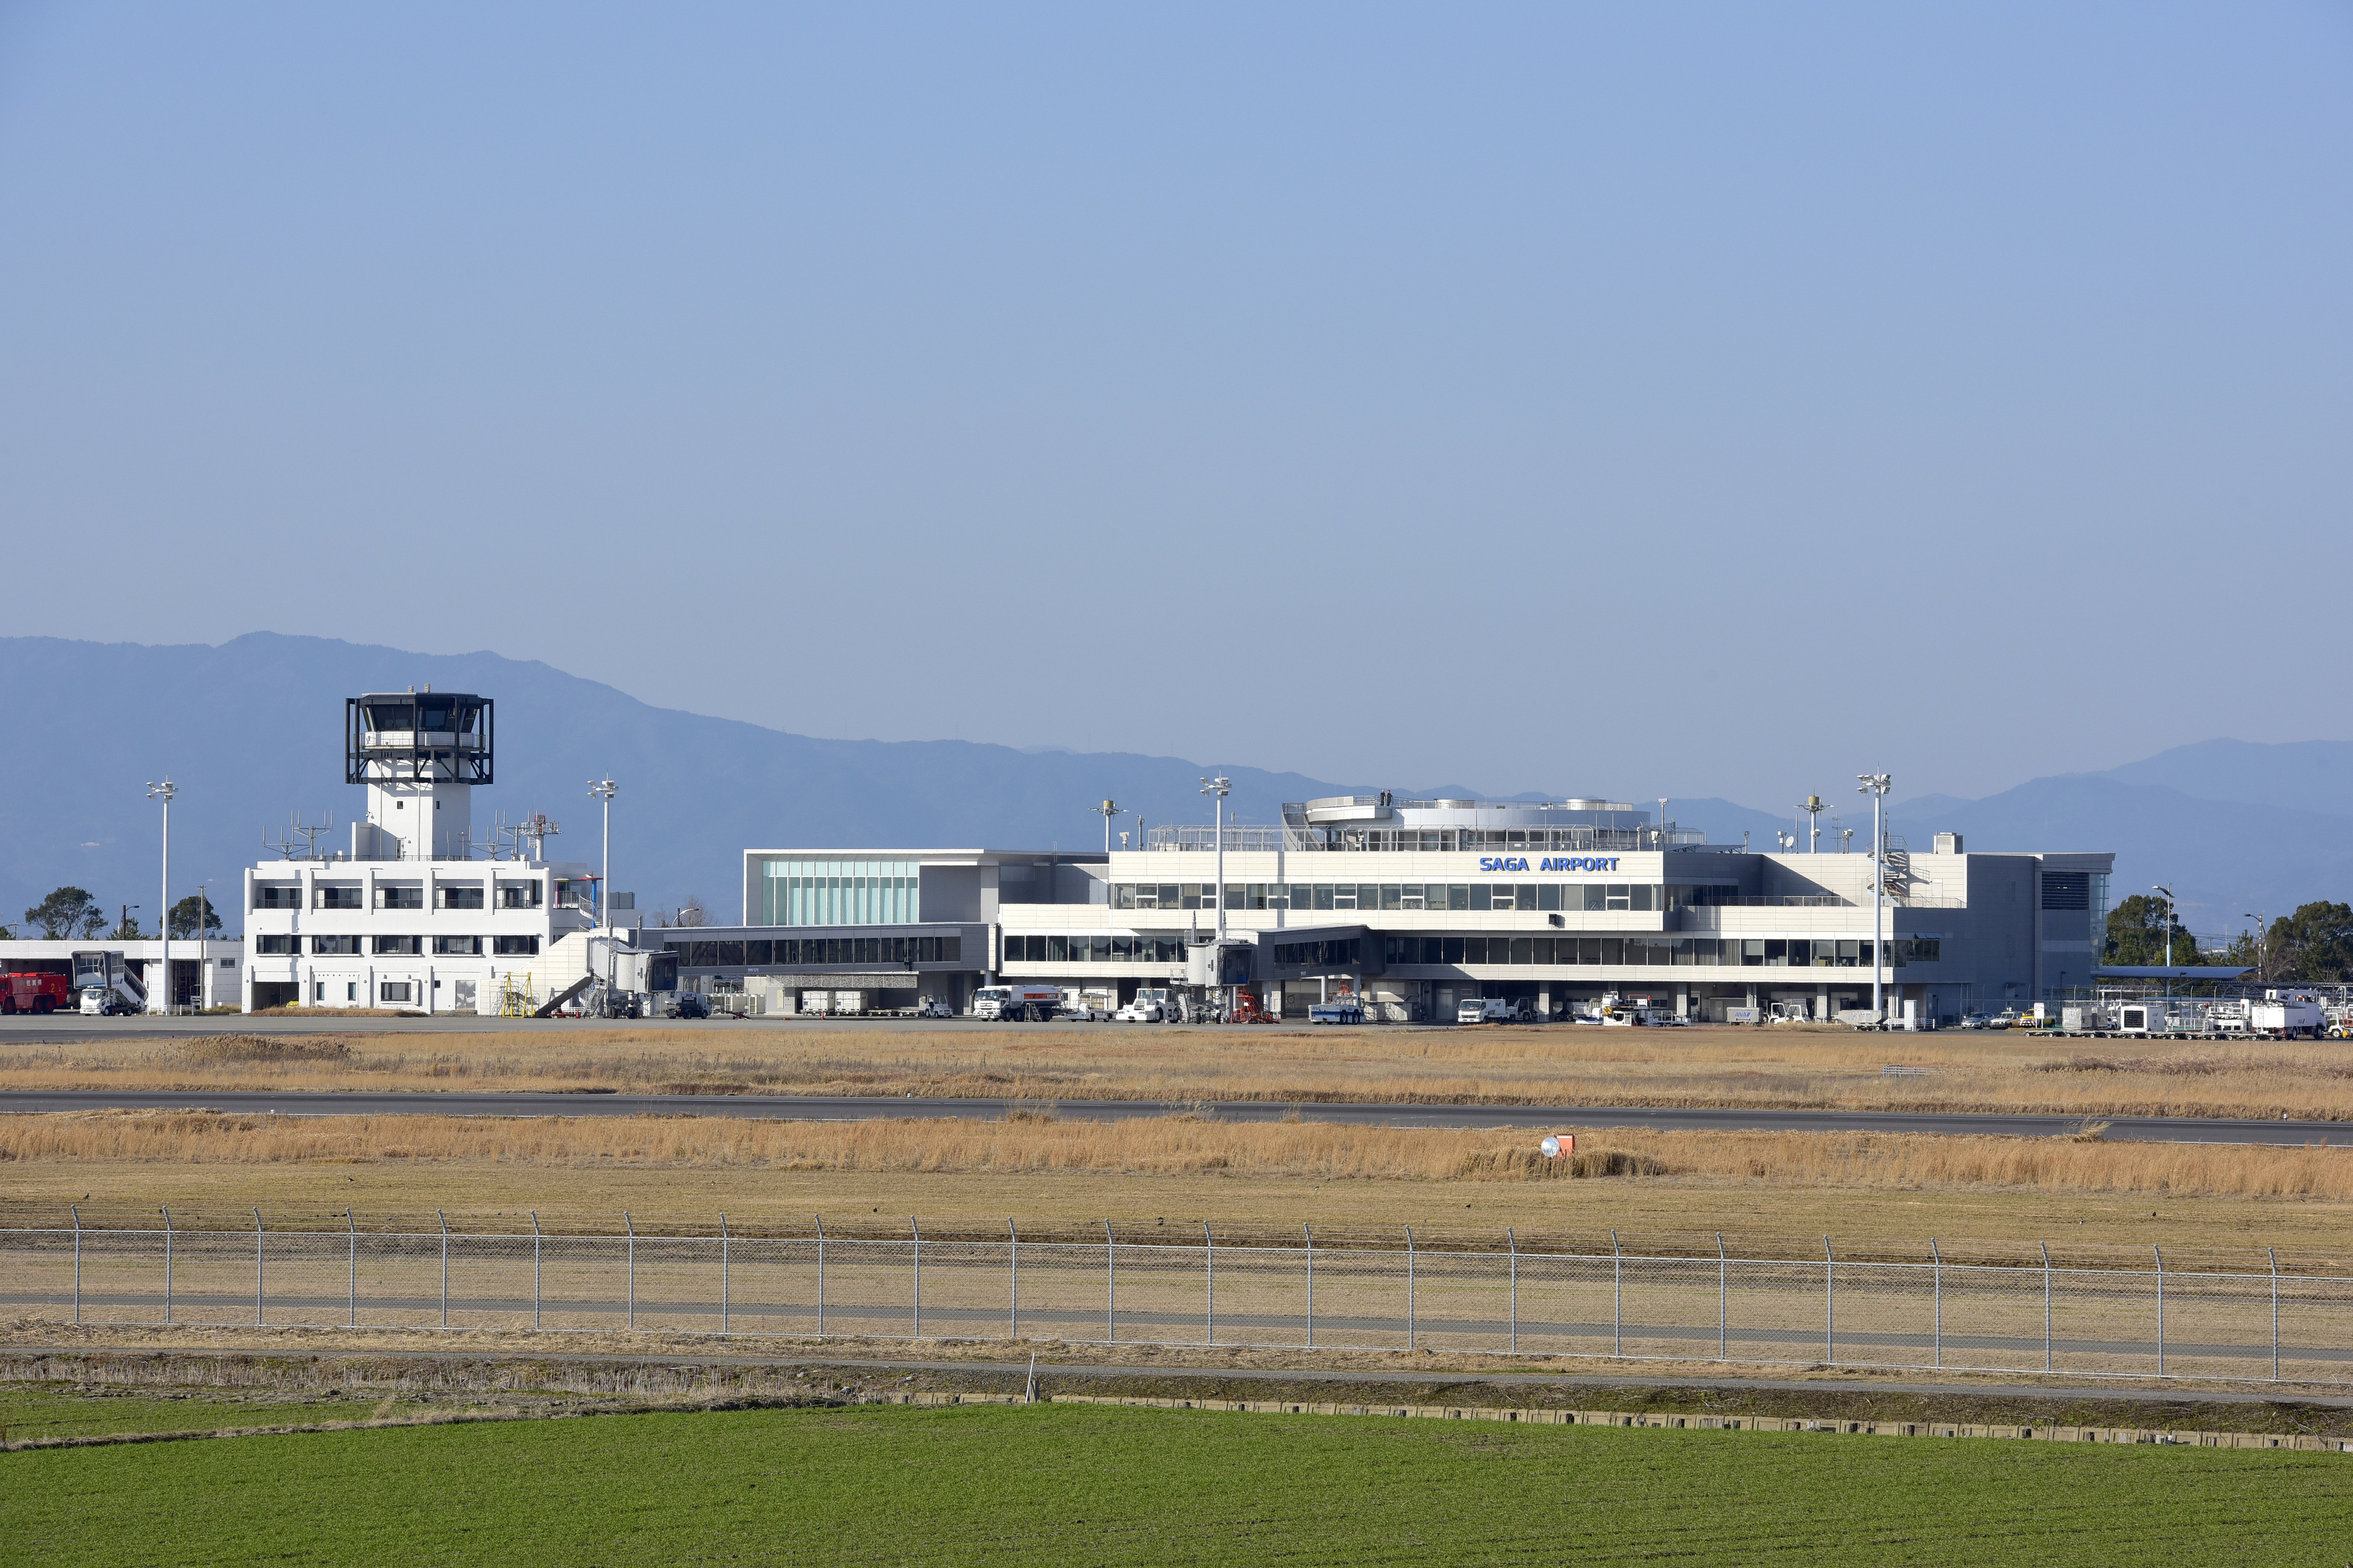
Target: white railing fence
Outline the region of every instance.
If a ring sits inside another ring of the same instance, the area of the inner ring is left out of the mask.
[[[2333,1258],[2274,1255],[2050,1254],[2046,1247],[1841,1247],[1825,1237],[1811,1255],[1784,1244],[1468,1236],[1113,1226],[1082,1227],[911,1220],[895,1228],[730,1221],[554,1225],[437,1215],[427,1222],[350,1215],[274,1223],[261,1215],[98,1216],[75,1209],[54,1223],[0,1226],[0,1303],[17,1318],[96,1324],[381,1327],[1054,1341],[1092,1343],[1451,1352],[1870,1367],[2331,1382],[2353,1380],[2353,1270]]]

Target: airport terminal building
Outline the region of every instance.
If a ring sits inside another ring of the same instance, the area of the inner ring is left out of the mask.
[[[1768,853],[1715,844],[1630,805],[1582,798],[1544,803],[1398,799],[1383,794],[1288,805],[1281,826],[1155,826],[1142,847],[1098,853],[975,850],[747,848],[741,926],[644,933],[677,954],[682,986],[763,993],[768,1012],[812,1010],[828,993],[858,989],[884,1005],[935,997],[963,1011],[976,987],[1004,979],[1049,983],[1114,1005],[1144,988],[1251,988],[1267,1010],[1288,1016],[1324,998],[1354,996],[1390,1019],[1448,1019],[1467,997],[1512,997],[1540,1016],[1561,1016],[1614,997],[1695,1020],[1721,1020],[1740,1008],[1824,1018],[1871,1005],[1874,958],[1882,963],[1888,1014],[1926,1021],[2084,993],[2092,984],[2112,854],[1970,854],[1949,834],[1923,854],[1892,842],[1875,937],[1872,857],[1862,853]]]

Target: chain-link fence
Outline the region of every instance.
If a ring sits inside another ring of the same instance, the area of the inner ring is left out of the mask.
[[[261,1215],[99,1216],[74,1209],[53,1222],[0,1226],[0,1303],[21,1318],[118,1324],[402,1327],[1051,1341],[1098,1343],[1477,1352],[2139,1376],[2343,1381],[2353,1376],[2353,1267],[2326,1256],[2150,1252],[2142,1263],[2115,1250],[1869,1246],[1800,1247],[1746,1240],[1493,1236],[1122,1226],[1033,1227],[909,1221],[894,1227],[680,1223],[587,1223],[343,1215],[271,1223]]]

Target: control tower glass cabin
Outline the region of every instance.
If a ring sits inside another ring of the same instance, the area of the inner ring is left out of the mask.
[[[466,693],[439,693],[425,691],[369,694],[346,700],[346,783],[366,785],[366,818],[353,827],[354,859],[465,859],[470,852],[470,790],[493,783],[493,704],[491,699]]]

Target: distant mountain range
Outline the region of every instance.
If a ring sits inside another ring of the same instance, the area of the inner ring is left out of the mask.
[[[827,741],[651,706],[599,683],[494,654],[429,655],[260,632],[218,646],[166,647],[0,637],[0,672],[19,724],[14,766],[0,777],[0,919],[10,920],[58,884],[83,886],[109,908],[135,902],[151,929],[157,893],[157,811],[143,785],[169,772],[182,790],[174,813],[174,898],[208,880],[235,930],[231,889],[292,812],[334,815],[339,844],[362,801],[340,778],[343,699],[364,691],[427,684],[498,700],[498,783],[479,793],[475,826],[543,810],[566,826],[550,854],[595,863],[598,821],[586,783],[609,773],[622,785],[614,811],[615,881],[650,910],[698,896],[723,920],[736,914],[744,847],[941,847],[1101,848],[1103,824],[1090,807],[1108,796],[1150,823],[1208,821],[1198,781],[1213,765],[1176,758],[1019,749],[965,742]],[[1963,831],[1970,849],[2116,849],[2115,897],[2170,879],[2193,930],[2228,930],[2243,910],[2276,914],[2309,899],[2353,897],[2353,745],[2326,741],[2277,746],[2214,740],[2102,773],[2040,778],[1980,801],[1923,796],[1893,806],[1893,826],[1921,849],[1935,830]],[[1223,763],[1234,821],[1275,822],[1281,802],[1377,789]],[[1791,817],[1703,796],[1670,801],[1670,816],[1722,841],[1770,848]],[[1476,795],[1461,786],[1391,784],[1419,795]],[[1832,805],[1867,837],[1867,809],[1843,799]]]

